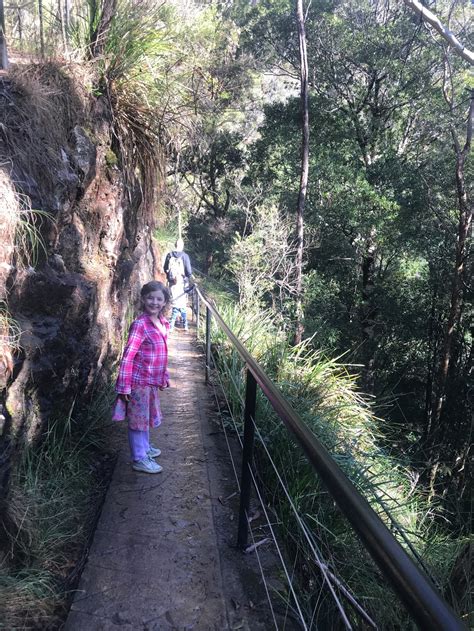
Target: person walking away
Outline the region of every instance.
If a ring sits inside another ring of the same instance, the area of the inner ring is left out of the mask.
[[[170,287],[172,310],[170,324],[170,332],[172,332],[175,326],[176,319],[179,313],[185,330],[188,331],[187,312],[187,296],[185,290],[184,282],[178,283],[177,281],[173,281]]]
[[[161,282],[151,281],[141,288],[141,300],[143,312],[131,325],[126,345],[121,360],[115,389],[118,394],[113,412],[113,420],[128,419],[128,435],[132,461],[132,468],[136,471],[154,474],[162,471],[162,467],[153,460],[162,453],[159,449],[150,444],[149,428],[160,426],[162,419],[159,396],[159,392],[169,387],[168,360],[168,348],[167,343],[169,324],[164,314],[170,302],[170,292]]]
[[[175,244],[175,249],[167,254],[165,260],[163,268],[167,278],[170,289],[173,285],[175,280],[179,284],[182,282],[186,288],[186,286],[192,277],[192,268],[188,254],[184,250],[184,243],[180,237]]]

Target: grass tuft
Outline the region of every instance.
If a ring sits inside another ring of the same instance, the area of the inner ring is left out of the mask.
[[[58,625],[65,612],[83,554],[101,504],[113,458],[107,447],[104,419],[108,419],[112,395],[107,391],[96,397],[85,413],[76,411],[74,405],[67,416],[50,423],[39,444],[26,446],[11,475],[8,502],[0,523],[0,530],[4,559],[0,567],[0,619],[7,628],[51,628]]]
[[[138,187],[144,209],[153,215],[158,179],[163,180],[164,162],[164,132],[160,108],[164,90],[161,82],[166,74],[164,70],[172,47],[169,41],[167,23],[170,19],[170,8],[163,3],[157,4],[147,0],[122,0],[118,5],[105,40],[104,56],[97,61],[101,79],[97,90],[107,96],[111,109],[116,152],[130,193]]]

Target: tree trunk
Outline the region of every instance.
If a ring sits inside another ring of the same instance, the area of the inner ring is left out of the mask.
[[[378,310],[374,302],[375,282],[375,265],[376,257],[375,230],[373,227],[366,243],[362,263],[362,298],[361,317],[362,339],[363,343],[362,348],[362,354],[364,366],[362,373],[362,386],[365,392],[369,393],[373,393],[375,384],[374,371],[375,350],[376,350],[375,328]]]
[[[116,11],[117,0],[103,0],[102,5],[100,18],[98,24],[91,37],[90,50],[90,54],[91,58],[95,58],[101,56],[104,52],[107,35],[111,22]]]
[[[70,33],[71,9],[71,0],[65,0],[64,9],[64,19],[65,29],[66,41],[67,47],[69,47]]]
[[[58,0],[58,15],[61,28],[61,33],[63,48],[64,53],[67,53],[67,42],[66,37],[65,18],[65,14],[63,5],[62,0]]]
[[[474,52],[467,49],[465,45],[458,40],[452,31],[443,24],[441,22],[434,13],[433,13],[425,6],[417,0],[404,0],[406,5],[417,13],[420,17],[437,31],[457,54],[472,65],[474,65]]]
[[[307,192],[309,167],[309,117],[308,94],[308,67],[303,5],[303,0],[296,0],[296,18],[298,30],[300,66],[300,90],[301,100],[302,134],[301,168],[299,192],[297,206],[297,220],[296,225],[297,247],[295,266],[296,266],[296,318],[294,338],[294,345],[301,342],[304,329],[303,321],[302,294],[302,279],[304,232],[304,211]]]
[[[217,178],[215,162],[215,151],[213,147],[212,151],[209,164],[209,170],[210,192],[213,201],[212,204],[215,217],[222,217],[220,206],[219,196],[217,190]]]
[[[43,11],[43,5],[42,0],[38,0],[39,27],[40,31],[40,54],[43,59],[45,55],[44,36]]]
[[[438,353],[437,336],[435,331],[436,311],[436,307],[438,296],[438,282],[436,281],[432,291],[431,302],[430,317],[428,323],[428,351],[427,376],[425,386],[425,405],[424,416],[425,418],[424,435],[425,440],[431,431],[433,394],[434,378],[436,371],[436,361]]]
[[[179,177],[180,157],[180,153],[181,152],[177,151],[175,160],[174,181],[174,192],[178,201],[177,213],[178,217],[178,238],[181,239],[182,237],[182,218],[181,205],[178,194],[176,194],[179,189]]]
[[[466,159],[469,154],[472,138],[474,111],[474,89],[472,92],[467,125],[466,140],[462,150],[453,130],[453,137],[456,154],[456,182],[459,210],[458,232],[456,245],[455,266],[452,279],[451,290],[450,307],[445,329],[436,383],[436,392],[433,403],[432,424],[432,433],[437,430],[440,420],[445,399],[447,379],[451,361],[452,349],[455,331],[459,324],[463,297],[463,282],[464,266],[466,258],[467,243],[472,223],[472,204],[468,197],[465,181],[464,169]]]
[[[0,69],[4,70],[8,70],[9,66],[5,26],[4,5],[3,0],[0,0]]]
[[[22,18],[21,9],[22,8],[18,7],[17,12],[17,13],[18,35],[20,48],[22,48],[23,42],[23,37]]]
[[[89,35],[89,47],[91,47],[93,41],[94,33],[94,26],[96,23],[97,17],[99,10],[98,4],[99,0],[88,0],[89,14],[89,21],[88,25]]]

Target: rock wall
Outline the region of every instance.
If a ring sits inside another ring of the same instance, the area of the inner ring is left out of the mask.
[[[69,407],[76,398],[87,397],[93,386],[108,378],[111,363],[117,356],[127,315],[137,300],[141,284],[157,276],[157,253],[154,249],[149,214],[143,211],[140,192],[127,190],[117,159],[111,148],[113,138],[107,103],[87,90],[71,70],[47,64],[22,68],[0,79],[0,163],[0,297],[3,317],[0,321],[2,348],[0,355],[0,484],[5,486],[9,460],[25,441],[35,441],[51,416]],[[37,247],[39,260],[35,263],[32,258],[35,248],[28,231],[18,228],[35,225],[42,237]],[[20,340],[17,349],[5,326],[7,320],[20,327]]]

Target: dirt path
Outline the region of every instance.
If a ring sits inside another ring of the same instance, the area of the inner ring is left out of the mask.
[[[210,390],[204,384],[203,359],[194,342],[194,334],[175,330],[170,345],[172,387],[163,394],[162,403],[165,420],[161,427],[152,432],[154,444],[162,449],[161,463],[164,470],[158,476],[133,472],[130,467],[125,424],[117,428],[121,445],[119,457],[77,593],[65,627],[66,631],[90,631],[112,629],[154,631],[165,631],[245,629],[255,631],[274,628],[256,559],[253,554],[245,555],[235,548],[237,513],[234,499],[225,501],[237,489],[224,439],[214,419],[216,415]],[[272,550],[263,551],[263,562],[275,571]]]

